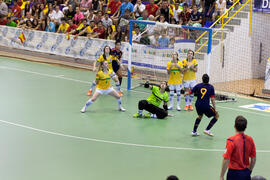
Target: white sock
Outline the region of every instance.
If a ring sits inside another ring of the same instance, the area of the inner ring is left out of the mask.
[[[116,88],[117,92],[120,92],[120,87],[121,87],[119,82],[116,82]]]
[[[169,99],[170,103],[170,107],[173,107],[174,103],[174,91],[170,91],[170,98]]]
[[[177,92],[177,106],[180,106],[181,100],[181,96],[180,92]]]
[[[156,114],[151,114],[151,118],[157,118]]]
[[[194,96],[195,95],[190,95],[189,98],[189,105],[192,105],[193,100]]]
[[[86,108],[92,104],[93,104],[93,101],[90,99],[89,99],[86,104],[85,106]]]
[[[143,110],[139,110],[138,112],[141,116],[143,114]]]

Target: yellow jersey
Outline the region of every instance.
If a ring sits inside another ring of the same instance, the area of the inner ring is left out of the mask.
[[[96,79],[98,80],[97,87],[99,89],[105,90],[110,88],[111,86],[111,82],[110,82],[113,75],[113,71],[111,70],[110,70],[106,73],[102,72],[104,71],[99,71],[96,75]]]
[[[112,66],[112,62],[114,59],[112,55],[109,55],[109,57],[106,57],[106,60],[108,63],[109,70],[113,70]],[[97,60],[97,62],[101,62],[105,61],[104,56],[103,58],[103,53]]]
[[[62,23],[59,27],[58,30],[62,33],[66,32],[69,27],[69,24],[65,23],[64,26]]]
[[[192,71],[194,70],[189,69],[183,73],[183,80],[186,81],[196,80],[196,72]],[[181,62],[183,63],[183,67],[186,68],[188,67],[186,66],[194,65],[192,66],[197,67],[198,64],[196,59],[194,59],[190,62],[187,61],[187,59],[185,59]]]
[[[167,64],[167,69],[168,71],[171,66],[172,66],[168,82],[169,85],[175,85],[182,84],[182,79],[181,72],[179,68],[175,66],[173,66],[172,65],[172,61],[169,61]],[[181,61],[178,61],[177,63],[180,67],[182,70],[183,66],[183,65]]]

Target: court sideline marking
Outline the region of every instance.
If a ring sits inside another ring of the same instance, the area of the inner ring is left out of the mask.
[[[64,75],[53,75],[42,73],[26,70],[15,68],[8,67],[4,66],[0,66],[1,69],[5,69],[10,70],[23,72],[33,74],[44,76],[48,77],[62,79],[77,82],[91,85],[91,82],[81,80],[70,78],[64,77]],[[268,117],[270,117],[270,115],[265,114],[263,113],[259,113],[251,111],[241,110],[243,109],[237,108],[238,109],[228,107],[220,106],[216,106],[220,108],[228,109],[236,111],[240,111],[242,112],[254,114],[263,116]],[[142,92],[143,91],[129,90],[131,91],[139,93],[148,94],[150,93]],[[126,92],[126,89],[125,90]]]
[[[177,147],[169,146],[148,145],[144,144],[126,143],[123,142],[113,141],[104,140],[92,138],[83,137],[71,135],[55,132],[40,129],[20,124],[14,123],[8,121],[2,120],[0,120],[1,123],[5,123],[6,124],[31,130],[38,132],[41,132],[47,134],[60,136],[70,138],[95,142],[105,143],[112,144],[130,146],[140,147],[153,148],[163,149],[182,150],[198,151],[215,152],[223,152],[226,150],[224,149],[208,149],[196,148],[198,149],[192,148]],[[16,68],[12,68],[4,66],[0,66],[1,69],[5,69],[23,72],[34,74],[55,78],[68,80],[87,84],[91,84],[89,82],[70,78],[63,77],[64,75],[58,76],[60,75],[53,75],[47,74],[31,71]],[[257,150],[257,152],[264,153],[270,153],[270,150]],[[145,93],[146,92],[142,92],[133,90],[132,91],[141,93]],[[223,107],[229,109],[234,110],[236,109],[231,108]],[[247,111],[241,110],[244,112],[249,112]],[[261,115],[263,114],[255,113]]]

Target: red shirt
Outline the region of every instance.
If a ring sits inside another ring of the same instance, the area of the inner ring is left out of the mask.
[[[12,15],[15,16],[16,14],[16,17],[20,18],[21,16],[21,10],[20,6],[16,5],[18,6],[13,6],[11,7]]]
[[[73,25],[68,27],[67,32],[69,32],[78,28],[79,27],[75,24],[73,24]],[[77,32],[76,32],[71,35],[76,35]]]
[[[159,8],[156,4],[152,4],[154,5],[152,7],[149,3],[147,6],[146,4],[146,9],[148,13],[148,16],[153,15],[155,18],[156,14],[156,13]]]
[[[249,168],[249,158],[252,157],[256,157],[256,150],[255,145],[253,139],[249,136],[248,136],[243,133],[237,133],[236,135],[232,136],[227,139],[226,151],[223,155],[224,158],[230,160],[229,165],[229,169],[241,170]]]
[[[98,29],[100,28],[94,28],[93,32],[98,33],[100,33],[98,37],[98,38],[105,39],[105,32],[104,28],[102,28]]]
[[[108,7],[111,11],[110,15],[111,14],[112,15],[119,9],[121,5],[121,1],[115,2],[117,1],[112,0],[111,2],[110,0]]]
[[[7,24],[7,20],[8,19],[4,18],[1,20],[0,18],[0,25],[6,25]]]

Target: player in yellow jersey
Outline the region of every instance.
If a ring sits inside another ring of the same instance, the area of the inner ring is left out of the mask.
[[[188,50],[187,57],[187,59],[185,59],[182,61],[184,68],[183,78],[183,82],[184,88],[186,93],[190,91],[196,84],[196,73],[198,69],[197,68],[198,64],[196,59],[194,57],[194,51],[190,50]],[[193,110],[192,102],[194,97],[194,95],[186,95],[185,97],[185,101],[186,105],[184,110],[186,111],[189,110]]]
[[[103,54],[95,61],[93,67],[93,71],[96,72],[97,66],[98,65],[102,62],[106,61],[108,62],[108,66],[109,70],[113,70],[112,66],[113,56],[109,54],[111,54],[111,49],[110,47],[106,45],[103,50]],[[92,94],[93,90],[96,85],[96,80],[94,80],[87,94],[90,96]],[[120,88],[120,83],[119,86]]]
[[[181,98],[182,80],[181,73],[184,71],[182,62],[178,60],[178,54],[179,53],[175,52],[173,53],[172,54],[172,61],[169,61],[167,64],[167,71],[170,76],[169,75],[169,79],[168,83],[170,92],[170,105],[167,109],[172,110],[174,105],[173,98],[174,100],[174,94],[176,90],[177,98],[177,108],[175,108],[179,111],[181,111],[180,102],[181,102]]]
[[[120,83],[119,82],[116,75],[115,75],[111,69],[110,71],[108,66],[109,66],[107,61],[104,61],[100,63],[99,71],[96,75],[96,77],[97,87],[95,92],[92,97],[87,101],[85,105],[81,110],[82,114],[83,113],[85,112],[87,107],[91,105],[101,94],[105,94],[106,95],[108,94],[116,98],[117,100],[118,106],[118,110],[123,112],[126,110],[122,107],[121,98],[117,92],[115,91],[111,85],[110,80],[111,82],[111,77],[116,83]]]

